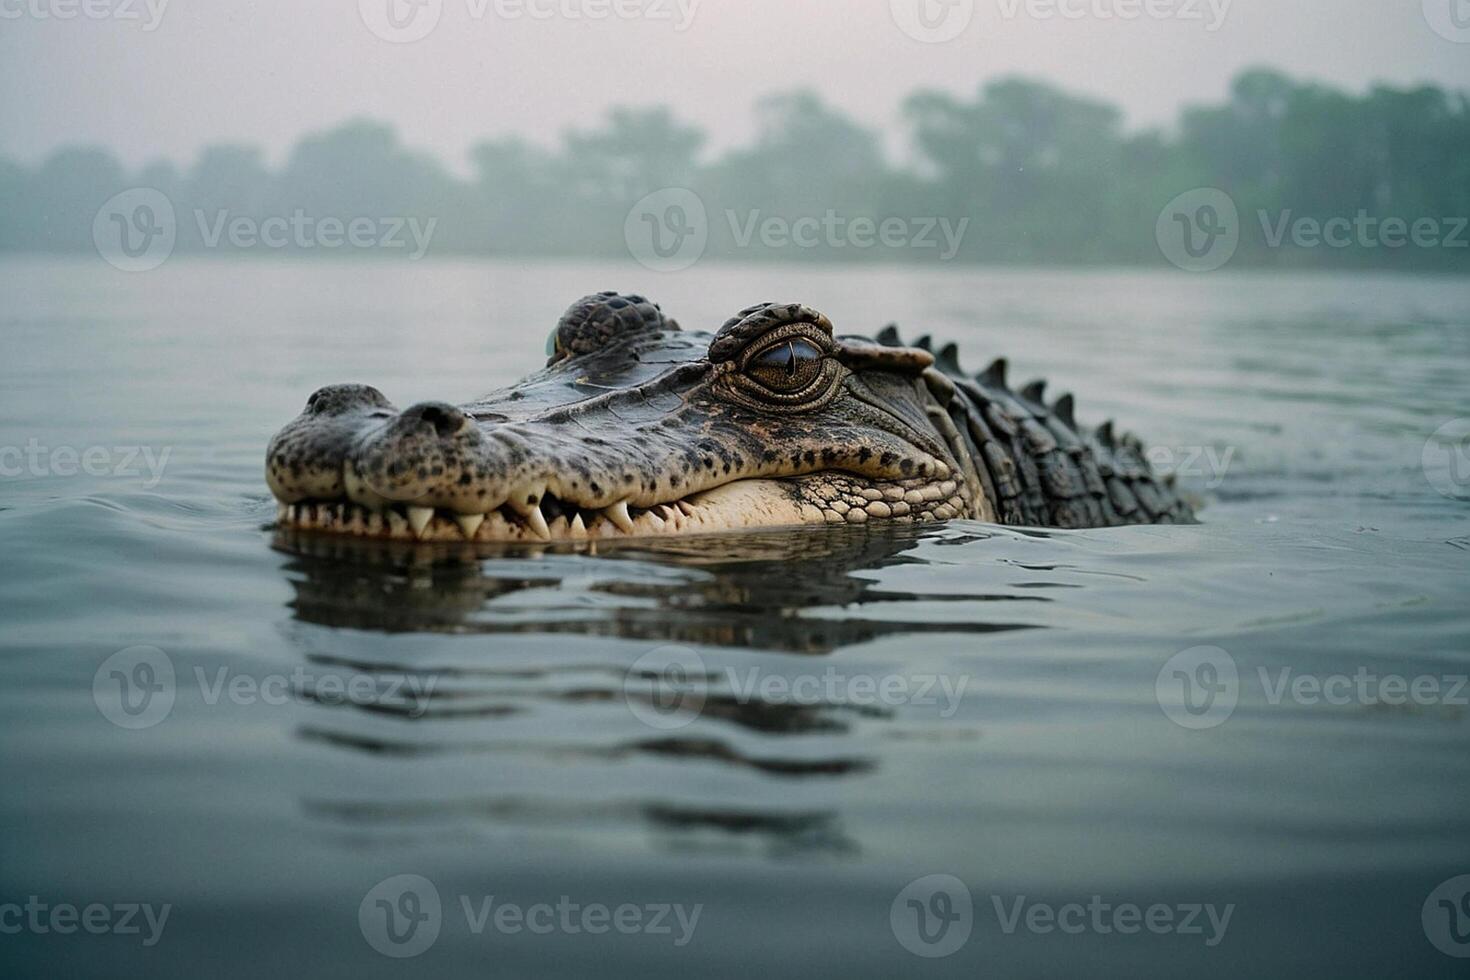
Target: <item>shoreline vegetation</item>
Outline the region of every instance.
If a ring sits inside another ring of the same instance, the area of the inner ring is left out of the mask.
[[[709,259],[1099,267],[1180,265],[1162,240],[1175,220],[1191,235],[1233,234],[1230,268],[1362,268],[1470,273],[1470,94],[1432,87],[1374,87],[1359,96],[1259,68],[1239,75],[1226,104],[1188,107],[1170,129],[1126,132],[1116,107],[1020,77],[991,81],[968,99],[937,91],[916,91],[904,103],[908,165],[886,160],[880,136],[804,90],[766,96],[756,106],[758,133],[751,143],[718,156],[704,155],[705,134],[662,107],[611,108],[597,128],[567,131],[552,150],[512,136],[481,142],[469,150],[469,179],[454,176],[439,160],[403,145],[393,127],[359,119],[300,139],[277,170],[268,169],[259,147],[210,145],[187,167],[160,161],[130,172],[102,147],[66,147],[31,168],[0,157],[0,252],[92,253],[103,203],[135,187],[158,191],[172,208],[173,251],[179,254],[290,254],[401,258],[469,256],[591,258],[641,256],[634,241],[644,220],[657,241],[699,238],[699,255]]]

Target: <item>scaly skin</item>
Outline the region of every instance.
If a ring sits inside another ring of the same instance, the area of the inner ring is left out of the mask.
[[[1070,395],[1044,405],[1040,381],[1013,393],[1006,385],[1004,360],[972,378],[960,370],[952,345],[933,355],[927,338],[905,347],[891,326],[874,340],[835,335],[825,316],[799,304],[762,304],[744,310],[712,335],[683,330],[643,297],[602,293],[579,300],[559,321],[549,366],[519,383],[461,407],[429,401],[400,412],[376,389],[363,385],[329,385],[311,396],[303,413],[273,438],[267,451],[266,480],[279,502],[281,526],[349,535],[432,540],[535,541],[616,538],[828,523],[932,522],[961,518],[1033,526],[1080,527],[1193,520],[1193,512],[1168,482],[1155,477],[1132,436],[1114,439],[1110,423],[1087,435],[1075,426]]]

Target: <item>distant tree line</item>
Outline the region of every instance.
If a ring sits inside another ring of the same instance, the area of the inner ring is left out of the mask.
[[[1239,75],[1226,105],[1187,108],[1169,129],[1125,133],[1119,109],[1019,77],[989,82],[970,100],[939,91],[917,91],[903,104],[910,151],[900,166],[885,157],[879,135],[803,89],[759,101],[757,134],[751,144],[718,156],[704,154],[706,135],[663,108],[613,108],[597,128],[568,131],[554,150],[514,137],[481,142],[470,151],[471,179],[457,178],[437,160],[404,146],[391,126],[358,120],[302,139],[274,171],[257,148],[239,145],[208,146],[187,170],[163,161],[129,172],[104,148],[59,149],[34,169],[0,158],[0,250],[40,252],[91,251],[98,206],[123,189],[142,186],[160,190],[176,208],[177,251],[262,249],[228,230],[237,218],[251,224],[353,219],[433,221],[428,255],[627,256],[630,214],[647,195],[664,188],[688,188],[705,208],[706,255],[786,261],[816,260],[1019,263],[1156,264],[1165,261],[1159,230],[1176,219],[1184,231],[1210,232],[1200,212],[1165,215],[1167,202],[1194,188],[1219,188],[1239,210],[1234,266],[1353,266],[1470,271],[1470,97],[1434,87],[1377,87],[1359,96],[1263,69]],[[286,235],[281,249],[341,255],[356,251]]]

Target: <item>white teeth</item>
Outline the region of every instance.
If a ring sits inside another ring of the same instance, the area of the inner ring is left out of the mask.
[[[416,537],[423,538],[424,532],[434,515],[434,509],[430,507],[421,507],[409,506],[407,510],[408,522]]]
[[[282,523],[287,520],[288,508],[286,504],[277,502],[276,517],[277,523]]]
[[[525,504],[524,497],[511,499],[508,504],[528,525],[535,534],[543,540],[550,540],[551,534],[543,514],[537,505]]]
[[[544,492],[544,488],[522,488],[512,492],[506,504],[523,519],[527,522],[532,531],[543,540],[550,540],[551,535],[544,516],[539,507],[539,502]],[[533,497],[536,503],[528,502]]]
[[[479,528],[485,520],[485,514],[458,514],[456,520],[467,540],[473,540]]]
[[[571,537],[579,539],[587,537],[587,530],[579,511],[574,517],[570,526],[570,533]]]
[[[694,517],[695,511],[693,505],[684,500],[680,500],[676,502],[676,506],[687,516]]]
[[[628,510],[628,505],[625,500],[605,508],[604,512],[608,517],[622,532],[629,534],[634,533],[634,525]]]
[[[286,507],[286,517],[287,521],[294,524],[297,519],[297,506],[293,504]]]

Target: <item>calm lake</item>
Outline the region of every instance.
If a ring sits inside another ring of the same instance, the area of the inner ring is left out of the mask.
[[[1470,476],[1462,457],[1470,422],[1470,281],[1357,274],[1276,275],[704,265],[672,276],[603,263],[279,263],[176,259],[131,276],[93,259],[1,261],[0,632],[0,955],[6,976],[270,977],[793,976],[1464,976],[1469,944],[1470,843]],[[812,530],[531,555],[278,538],[262,473],[265,442],[325,382],[368,381],[399,405],[480,395],[540,366],[545,336],[569,301],[605,287],[648,293],[687,326],[711,327],[756,300],[804,301],[853,334],[885,325],[959,342],[967,369],[1007,355],[1015,382],[1041,375],[1077,395],[1078,419],[1136,430],[1206,503],[1201,525],[1050,533],[959,522],[920,531]]]

